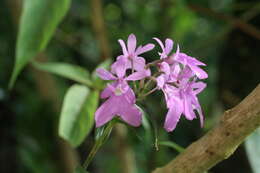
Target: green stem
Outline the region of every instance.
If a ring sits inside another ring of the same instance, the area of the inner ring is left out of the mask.
[[[184,151],[186,149],[182,147],[174,142],[170,141],[160,141],[159,144],[162,145],[170,147],[174,149],[178,152],[180,153]]]
[[[142,100],[147,96],[151,94],[157,90],[159,88],[156,87],[154,88],[148,92],[142,95],[140,95],[138,99],[139,101]]]
[[[103,134],[96,140],[94,145],[89,154],[83,165],[83,167],[86,171],[90,163],[93,159],[100,147],[105,143],[109,136],[116,121],[114,121],[112,120],[107,126],[104,130]]]

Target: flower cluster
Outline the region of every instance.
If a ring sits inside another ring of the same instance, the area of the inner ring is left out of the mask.
[[[201,127],[203,124],[203,117],[200,105],[197,96],[207,85],[197,79],[204,79],[208,77],[207,73],[198,66],[205,66],[205,64],[192,57],[180,52],[178,45],[177,47],[177,51],[171,54],[173,47],[173,41],[170,39],[166,39],[164,44],[158,38],[154,38],[163,50],[159,53],[160,59],[147,64],[144,58],[140,56],[142,54],[153,49],[155,44],[147,44],[143,46],[136,47],[136,36],[132,34],[128,37],[127,46],[124,41],[120,39],[119,42],[122,48],[123,54],[117,57],[116,61],[111,66],[111,70],[109,71],[101,68],[97,69],[97,74],[104,80],[112,81],[101,93],[101,99],[107,99],[98,109],[95,114],[96,127],[99,127],[105,124],[116,116],[118,116],[127,123],[133,126],[140,126],[142,118],[142,113],[136,104],[136,96],[129,84],[130,81],[138,81],[143,82],[147,79],[155,79],[156,84],[157,84],[155,89],[163,91],[168,111],[165,122],[164,128],[169,132],[174,130],[182,114],[189,120],[196,118],[195,110],[200,117]],[[153,65],[157,68],[158,72],[152,75],[149,67]],[[139,87],[144,86],[140,84]]]

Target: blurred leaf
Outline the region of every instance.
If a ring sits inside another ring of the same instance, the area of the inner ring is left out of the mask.
[[[161,141],[160,140],[159,145],[162,145],[173,148],[174,149],[179,152],[179,153],[184,151],[185,149],[179,145],[171,141]]]
[[[90,173],[86,171],[83,167],[79,166],[75,169],[74,173]]]
[[[260,128],[259,128],[250,136],[249,136],[245,142],[246,150],[249,161],[251,166],[254,173],[260,173]]]
[[[37,68],[41,70],[45,71],[61,76],[78,82],[84,84],[88,86],[91,86],[92,84],[90,80],[90,76],[88,71],[83,68],[79,66],[74,65],[65,63],[57,63],[53,62],[49,63],[40,63],[34,62],[33,65]]]
[[[57,26],[61,21],[64,16],[68,10],[70,5],[70,0],[25,0],[23,5],[23,9],[20,23],[19,28],[18,37],[16,47],[16,58],[15,65],[9,85],[10,89],[12,87],[18,75],[24,66],[41,51],[43,51],[51,38]]]
[[[76,84],[71,87],[68,90],[65,96],[63,103],[60,120],[59,129],[59,135],[68,141],[69,141],[72,146],[76,147],[80,145],[88,134],[93,126],[94,122],[94,113],[96,109],[98,104],[98,100],[99,92],[94,90],[95,91],[91,91],[85,86]]]

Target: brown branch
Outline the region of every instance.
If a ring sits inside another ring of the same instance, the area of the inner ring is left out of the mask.
[[[193,10],[194,11],[205,14],[208,16],[225,21],[236,27],[240,29],[244,32],[250,35],[255,38],[260,40],[260,30],[258,29],[254,26],[239,18],[236,18],[231,16],[216,12],[208,8],[198,6],[194,5],[189,5],[189,8]]]
[[[100,49],[102,54],[101,57],[104,60],[108,58],[111,58],[111,51],[110,47],[108,43],[108,38],[106,32],[104,19],[103,17],[102,4],[101,0],[92,0],[91,3],[92,15],[91,20],[92,18],[92,22],[93,28],[96,34],[97,39],[99,42]]]
[[[223,114],[220,122],[211,130],[204,136],[200,139],[189,146],[186,150],[165,166],[161,168],[158,168],[151,173],[201,173],[208,170],[219,162],[229,157],[245,139],[249,135],[257,128],[260,126],[260,83],[242,102],[233,108],[227,111]]]

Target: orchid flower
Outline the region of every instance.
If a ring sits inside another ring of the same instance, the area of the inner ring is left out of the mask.
[[[130,34],[127,41],[127,47],[124,41],[120,39],[117,41],[120,43],[123,53],[123,55],[118,56],[117,59],[118,60],[122,58],[127,59],[127,65],[126,63],[127,69],[132,69],[136,71],[145,71],[146,75],[146,76],[150,76],[151,72],[150,73],[150,69],[145,69],[146,62],[144,58],[140,56],[138,56],[142,54],[153,49],[154,48],[154,44],[147,44],[143,46],[141,44],[140,46],[136,48],[136,44],[137,42],[136,38],[134,34]]]
[[[134,91],[142,91],[140,95],[145,96],[157,90],[163,90],[168,111],[165,119],[164,128],[169,132],[174,130],[181,116],[184,115],[186,119],[191,120],[196,118],[196,111],[199,116],[201,126],[203,126],[203,114],[197,96],[206,86],[206,84],[197,80],[207,78],[208,74],[198,66],[205,66],[205,64],[192,57],[180,52],[179,44],[177,45],[177,49],[175,53],[171,53],[173,48],[173,41],[168,38],[163,42],[157,38],[153,38],[161,47],[162,51],[158,53],[161,59],[150,63],[151,64],[156,66],[159,71],[160,75],[153,75],[150,81],[156,77],[157,86],[147,93],[142,93],[144,91],[142,87]],[[118,56],[116,61],[111,66],[111,72],[104,69],[97,69],[97,74],[104,80],[112,81],[101,93],[100,97],[107,100],[96,110],[95,116],[96,126],[99,127],[111,120],[116,116],[118,116],[127,123],[133,126],[140,126],[142,118],[142,113],[135,103],[136,103],[136,97],[134,92],[128,84],[129,81],[135,81],[147,78],[151,75],[150,66],[146,66],[144,57],[139,56],[142,54],[154,48],[154,44],[147,44],[143,46],[136,47],[136,38],[134,34],[130,34],[127,41],[127,45],[123,40],[119,39],[123,54]],[[145,86],[144,82],[147,80],[142,80],[139,84],[139,86]],[[126,71],[131,69],[130,75],[126,75]]]
[[[201,82],[189,81],[192,79],[193,75],[192,71],[188,68],[180,69],[180,67],[176,64],[172,66],[172,71],[167,63],[163,62],[163,66],[161,67],[164,73],[157,78],[157,82],[158,88],[162,90],[164,94],[167,106],[169,110],[166,116],[164,127],[168,132],[174,130],[180,118],[181,114],[185,115],[186,119],[193,120],[196,116],[193,110],[197,111],[200,117],[202,127],[203,123],[203,117],[202,113],[201,108],[196,95],[202,91],[206,87],[205,83]]]
[[[96,110],[95,116],[96,126],[99,127],[110,121],[113,117],[117,116],[121,117],[124,121],[133,126],[139,126],[141,123],[141,119],[142,113],[135,104],[136,101],[134,92],[126,82],[129,81],[139,80],[139,76],[134,74],[138,72],[132,74],[127,77],[125,76],[126,70],[126,63],[125,59],[120,59],[114,66],[115,75],[106,70],[101,68],[97,69],[97,75],[104,80],[110,80],[115,81],[111,84],[107,84],[109,85],[102,91],[101,96],[102,99],[109,98]]]
[[[168,132],[174,130],[180,118],[180,117],[182,113],[185,117],[185,118],[189,120],[193,120],[196,116],[196,115],[194,111],[195,110],[199,113],[201,128],[203,125],[203,117],[202,112],[197,96],[206,86],[206,84],[202,82],[189,82],[186,80],[182,80],[178,87],[170,86],[166,86],[164,93],[167,95],[167,106],[169,109],[168,113],[167,113],[165,122],[164,127]]]
[[[199,61],[195,58],[189,56],[184,53],[179,53],[178,56],[175,57],[175,61],[176,61],[184,65],[184,66],[188,66],[194,73],[199,79],[203,79],[208,78],[208,74],[205,71],[198,67],[199,66],[205,66],[207,65]]]
[[[161,40],[155,37],[156,38],[152,38],[157,41],[160,46],[162,50],[162,52],[157,53],[160,55],[160,59],[163,59],[168,57],[168,56],[171,52],[173,48],[173,41],[171,39],[167,38],[165,41],[165,47]]]

